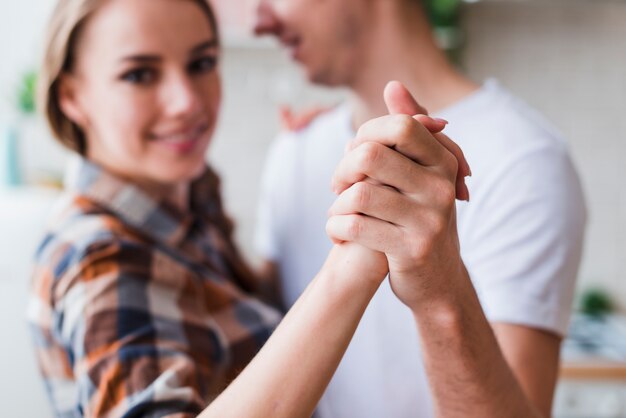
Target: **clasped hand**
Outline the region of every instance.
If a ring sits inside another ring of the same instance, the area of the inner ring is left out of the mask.
[[[376,275],[388,271],[392,288],[399,299],[411,308],[417,306],[426,298],[431,298],[444,293],[452,280],[463,271],[456,225],[455,199],[469,200],[469,193],[464,181],[465,176],[470,175],[469,167],[460,148],[441,132],[447,122],[429,117],[402,84],[390,81],[385,90],[384,97],[390,114],[371,120],[362,125],[355,138],[346,148],[346,152],[333,177],[332,186],[338,198],[330,209],[326,231],[337,246],[361,246],[352,250],[367,268],[364,272]]]

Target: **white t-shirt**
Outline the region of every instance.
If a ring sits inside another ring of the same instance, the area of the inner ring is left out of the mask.
[[[562,335],[566,332],[581,253],[586,213],[581,187],[564,142],[557,132],[532,109],[508,93],[494,81],[488,81],[481,89],[437,115],[451,122],[444,131],[461,146],[472,169],[473,177],[467,179],[472,201],[457,203],[458,226],[462,255],[488,320],[519,324],[549,330]],[[319,117],[304,131],[282,134],[272,145],[263,178],[256,243],[261,254],[279,264],[285,301],[290,307],[320,269],[332,245],[324,232],[328,209],[337,197],[330,190],[331,177],[344,152],[345,144],[354,137],[349,108],[344,105]],[[386,281],[370,303],[347,352],[317,409],[321,418],[373,418],[432,417],[432,404],[421,358],[418,334],[410,311],[397,300]]]

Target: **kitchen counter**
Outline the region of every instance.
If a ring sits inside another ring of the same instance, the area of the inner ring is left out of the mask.
[[[626,418],[626,318],[618,315],[608,315],[604,317],[591,317],[576,313],[573,317],[568,336],[562,347],[562,363],[560,369],[559,382],[554,404],[554,418]]]
[[[590,380],[594,381],[598,380],[607,381],[621,381],[626,382],[626,363],[621,362],[609,361],[602,359],[590,360],[575,362],[562,362],[560,369],[560,379],[575,380]]]

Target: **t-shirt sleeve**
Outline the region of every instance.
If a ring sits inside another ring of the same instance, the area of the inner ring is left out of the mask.
[[[211,362],[212,332],[197,319],[201,313],[193,311],[199,304],[195,296],[198,292],[183,286],[180,277],[171,279],[170,283],[150,281],[152,252],[140,245],[119,243],[93,244],[87,253],[80,255],[80,263],[71,262],[78,256],[70,251],[60,257],[59,272],[53,292],[52,322],[50,328],[39,334],[48,336],[63,346],[66,353],[64,364],[70,369],[62,374],[73,379],[77,388],[78,399],[68,399],[68,408],[78,406],[83,417],[164,417],[189,418],[197,416],[211,399],[210,383],[214,368]],[[47,344],[41,344],[39,359],[48,384],[56,394],[57,401],[62,398],[58,395],[63,389],[57,371],[61,367],[52,363],[60,355],[52,356],[45,353]],[[66,272],[60,271],[64,265],[72,266]],[[60,415],[69,411],[57,411]]]
[[[583,195],[577,175],[564,147],[544,147],[526,153],[489,174],[488,180],[472,199],[468,207],[473,206],[466,226],[472,230],[462,249],[464,259],[477,291],[487,318],[491,321],[519,324],[550,331],[562,336],[566,334],[581,255],[586,215]]]
[[[277,261],[280,253],[280,211],[281,193],[285,193],[284,186],[284,168],[289,158],[286,152],[285,146],[287,139],[283,136],[279,136],[272,144],[269,149],[266,159],[261,179],[259,198],[256,215],[257,217],[254,238],[254,245],[258,254],[266,260]]]

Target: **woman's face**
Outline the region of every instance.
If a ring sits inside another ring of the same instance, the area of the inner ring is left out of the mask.
[[[77,41],[72,72],[61,79],[60,102],[65,114],[82,128],[87,138],[87,157],[119,175],[139,182],[163,185],[175,185],[188,181],[201,174],[204,164],[204,156],[215,127],[221,96],[220,79],[217,67],[219,52],[216,34],[202,8],[192,0],[108,0],[87,21]]]

